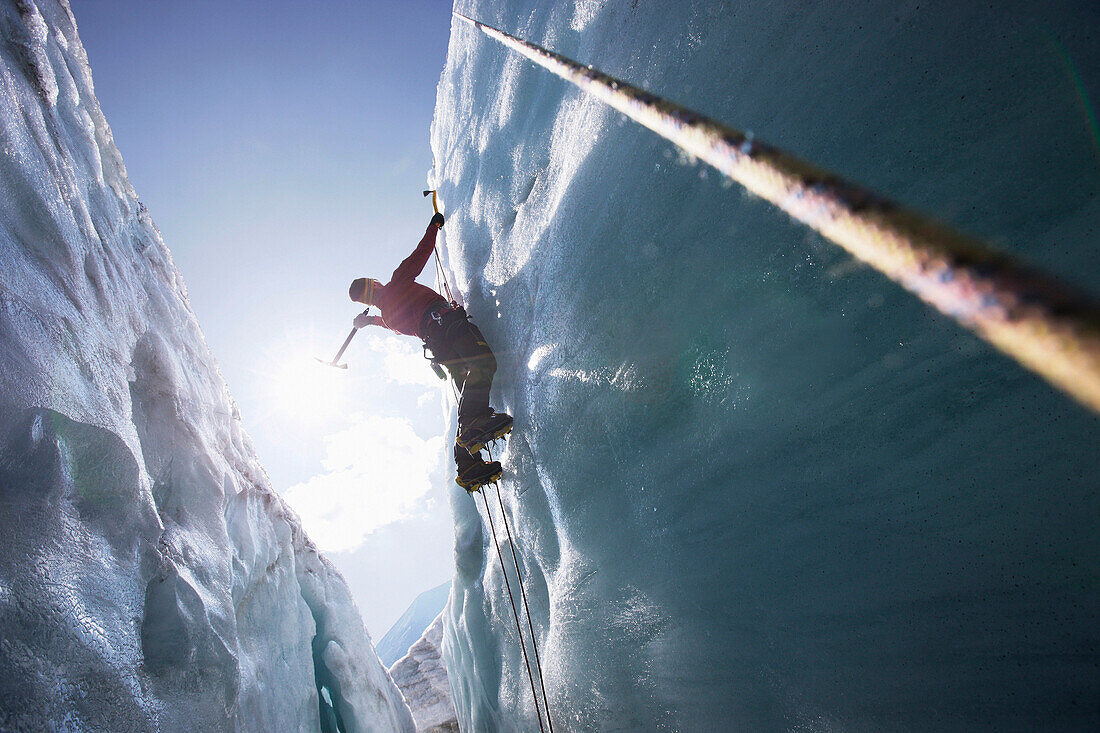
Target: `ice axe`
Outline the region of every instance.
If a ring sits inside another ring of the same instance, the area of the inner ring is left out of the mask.
[[[430,193],[432,196],[433,209],[436,214],[440,213],[438,208],[437,193],[435,190],[423,190],[423,196],[427,197]]]
[[[326,365],[342,369],[348,369],[347,363],[342,364],[338,363],[341,357],[359,329],[353,328],[343,343],[336,355],[331,362],[322,359],[318,357],[313,357],[318,361]],[[363,311],[363,314],[368,314],[369,308]]]

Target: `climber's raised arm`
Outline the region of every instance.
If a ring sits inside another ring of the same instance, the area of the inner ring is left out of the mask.
[[[442,214],[437,213],[432,218],[423,237],[411,255],[404,260],[393,273],[390,282],[413,280],[422,272],[434,249],[437,233],[444,223],[444,218]]]

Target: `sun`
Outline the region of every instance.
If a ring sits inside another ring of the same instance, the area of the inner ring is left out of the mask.
[[[312,333],[289,334],[266,349],[261,368],[255,371],[254,393],[261,403],[254,419],[263,423],[263,430],[278,433],[284,446],[294,450],[310,445],[313,451],[323,437],[347,427],[354,413],[407,416],[440,399],[453,406],[455,398],[450,382],[438,379],[424,358],[419,344],[411,338],[369,331],[358,336],[341,360],[349,365],[347,369],[336,368],[323,361],[331,359],[332,345]]]

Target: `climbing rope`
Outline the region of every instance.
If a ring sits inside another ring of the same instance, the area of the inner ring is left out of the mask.
[[[536,636],[532,623],[532,618],[527,599],[524,584],[515,549],[515,544],[512,537],[506,511],[502,501],[499,483],[495,483],[496,494],[500,507],[512,557],[521,593],[521,597],[525,610],[539,678],[545,707],[547,720],[551,733],[553,733],[553,728],[548,699],[546,691],[539,653],[537,646]],[[487,448],[489,460],[493,460],[491,449]]]
[[[540,731],[545,731],[542,720],[541,708],[535,688],[529,660],[523,638],[520,621],[505,568],[487,498],[484,490],[481,490],[482,496],[491,530],[493,539],[512,610],[526,667],[539,724]]]
[[[444,291],[449,302],[454,303],[456,302],[451,294],[447,278],[441,263],[437,248],[435,250],[435,258],[437,273],[437,291],[439,283],[442,283]]]
[[[535,686],[517,609],[508,579],[493,520],[484,488],[480,491],[482,497],[511,607],[528,676],[539,725],[540,731],[545,731],[542,719],[542,707],[545,706],[547,722],[551,733],[553,728],[542,670],[529,607],[522,577],[506,513],[500,494],[499,484],[495,484],[497,497],[501,510],[509,546],[511,552],[525,612],[536,662],[536,667],[543,696],[543,706],[539,701]],[[452,304],[456,303],[451,293],[446,275],[437,248],[433,246],[437,271],[437,288],[441,281],[447,298]],[[424,196],[431,192],[434,212],[439,213],[437,193],[433,190],[424,192]],[[448,380],[455,398],[456,405],[460,404],[460,397],[453,379]],[[491,449],[489,449],[489,461],[493,461]]]
[[[454,12],[457,17],[679,146],[688,154],[706,162],[750,191],[807,225],[913,293],[1095,411],[1100,412],[1100,306],[1089,297],[1071,292],[1067,286],[934,222],[761,142],[744,133],[587,66]]]
[[[442,284],[444,292],[448,301],[453,305],[457,304],[451,293],[445,271],[442,265],[437,245],[433,244],[433,251],[435,256],[436,270],[436,290],[438,293],[440,284]],[[434,361],[434,352],[433,354],[433,366],[441,378],[446,378],[452,389],[456,406],[460,404],[460,399],[457,387],[452,379],[445,377],[443,373],[438,370],[438,363]],[[431,193],[434,213],[439,214],[438,197],[436,190],[425,190],[423,193],[424,197]]]
[[[443,267],[441,263],[441,259],[438,251],[438,247],[433,244],[433,250],[435,257],[437,280],[437,292],[438,290],[438,285],[441,281],[448,301],[453,304],[456,302],[451,293],[446,275]],[[440,212],[438,205],[438,196],[436,190],[428,190],[423,192],[425,196],[430,193],[432,196],[432,201],[434,213],[439,214]]]

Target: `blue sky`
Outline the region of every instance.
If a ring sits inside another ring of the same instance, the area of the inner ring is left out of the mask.
[[[352,368],[342,373],[311,363],[314,355],[332,358],[358,310],[346,296],[348,282],[360,274],[385,279],[419,240],[433,209],[421,195],[432,162],[428,134],[450,30],[450,2],[424,0],[323,2],[71,0],[80,35],[88,54],[97,94],[137,192],[154,217],[188,286],[190,300],[274,486],[288,497],[323,550],[327,548],[356,594],[372,637],[379,639],[417,594],[451,577],[452,532],[444,495],[449,467],[431,460],[445,454],[443,393],[412,339],[360,333],[346,356]],[[432,285],[431,269],[420,280]]]

